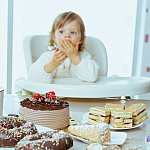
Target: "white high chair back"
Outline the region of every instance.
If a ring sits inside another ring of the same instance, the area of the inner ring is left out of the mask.
[[[28,36],[24,38],[23,45],[25,56],[26,63],[27,67],[28,70],[30,66],[43,52],[48,50],[49,36],[50,35],[34,35],[32,36]],[[85,42],[85,50],[89,52],[92,56],[95,61],[99,64],[101,72],[100,70],[100,76],[105,76],[107,75],[108,65],[107,55],[105,47],[103,43],[99,40],[93,37],[91,37],[87,36]]]

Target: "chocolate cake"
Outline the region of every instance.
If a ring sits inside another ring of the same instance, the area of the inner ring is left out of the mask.
[[[55,92],[52,91],[42,95],[38,93],[33,94],[31,97],[26,98],[22,101],[20,102],[20,106],[19,110],[20,116],[29,121],[34,123],[35,124],[40,125],[54,129],[62,129],[68,127],[69,123],[69,117],[70,119],[69,110],[69,104],[66,102],[62,100],[55,95]]]

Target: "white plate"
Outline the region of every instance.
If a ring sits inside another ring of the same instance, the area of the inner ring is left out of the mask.
[[[143,121],[142,123],[137,125],[133,125],[132,127],[128,128],[116,128],[109,124],[110,129],[113,130],[125,130],[137,128],[143,125]]]
[[[128,128],[116,128],[114,127],[110,124],[108,124],[111,130],[125,130],[137,128],[143,125],[143,122],[137,125],[133,125],[132,127]],[[88,122],[88,113],[85,113],[83,116],[83,120],[81,121],[83,125],[84,124],[92,124]]]
[[[109,143],[103,143],[106,145],[112,145],[114,144],[118,145],[122,145],[125,141],[127,137],[127,133],[123,132],[111,132],[111,142]],[[72,137],[85,143],[89,144],[93,143],[89,141],[79,137],[75,136],[74,136],[70,134]]]
[[[125,95],[131,96],[136,95],[138,95],[150,92],[150,79],[145,77],[101,77],[95,82],[91,83],[87,82],[83,82],[77,78],[54,78],[52,83],[50,84],[33,82],[21,79],[17,81],[16,80],[16,85],[23,89],[34,92],[43,93],[43,94],[50,91],[55,91],[57,96],[64,97],[86,98],[94,98],[109,97],[113,97]]]

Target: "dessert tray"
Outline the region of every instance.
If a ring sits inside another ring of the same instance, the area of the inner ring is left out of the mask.
[[[92,83],[84,82],[80,80],[77,78],[55,78],[53,79],[51,84],[45,83],[41,83],[33,82],[23,79],[19,79],[16,81],[16,85],[25,90],[34,92],[43,93],[43,94],[48,92],[49,91],[54,91],[58,94],[56,95],[62,97],[67,97],[86,98],[95,98],[123,96],[132,96],[146,93],[150,92],[150,79],[145,77],[99,77],[99,78],[96,82]]]
[[[109,143],[103,143],[106,145],[111,145],[115,144],[118,145],[122,145],[125,141],[127,137],[127,133],[123,132],[111,132],[111,142]],[[71,134],[70,134],[72,137],[83,142],[87,144],[91,144],[92,142],[89,141],[79,137],[75,136]]]
[[[116,128],[109,124],[108,124],[111,130],[125,130],[137,128],[143,125],[144,122],[141,123],[137,125],[133,125],[132,127],[128,128]],[[92,124],[88,122],[88,113],[85,113],[83,116],[83,118],[81,122],[83,123],[81,124]]]

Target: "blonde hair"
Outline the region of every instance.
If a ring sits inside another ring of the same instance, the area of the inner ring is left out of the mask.
[[[85,43],[84,44],[85,40],[85,28],[82,18],[77,14],[73,12],[69,11],[67,12],[65,12],[61,14],[56,17],[52,26],[52,28],[50,34],[51,34],[50,37],[50,41],[49,41],[51,46],[54,46],[55,45],[55,41],[54,36],[56,30],[59,29],[65,25],[72,22],[72,21],[76,20],[78,22],[81,34],[81,44],[79,46],[79,51],[82,51],[84,47]]]

